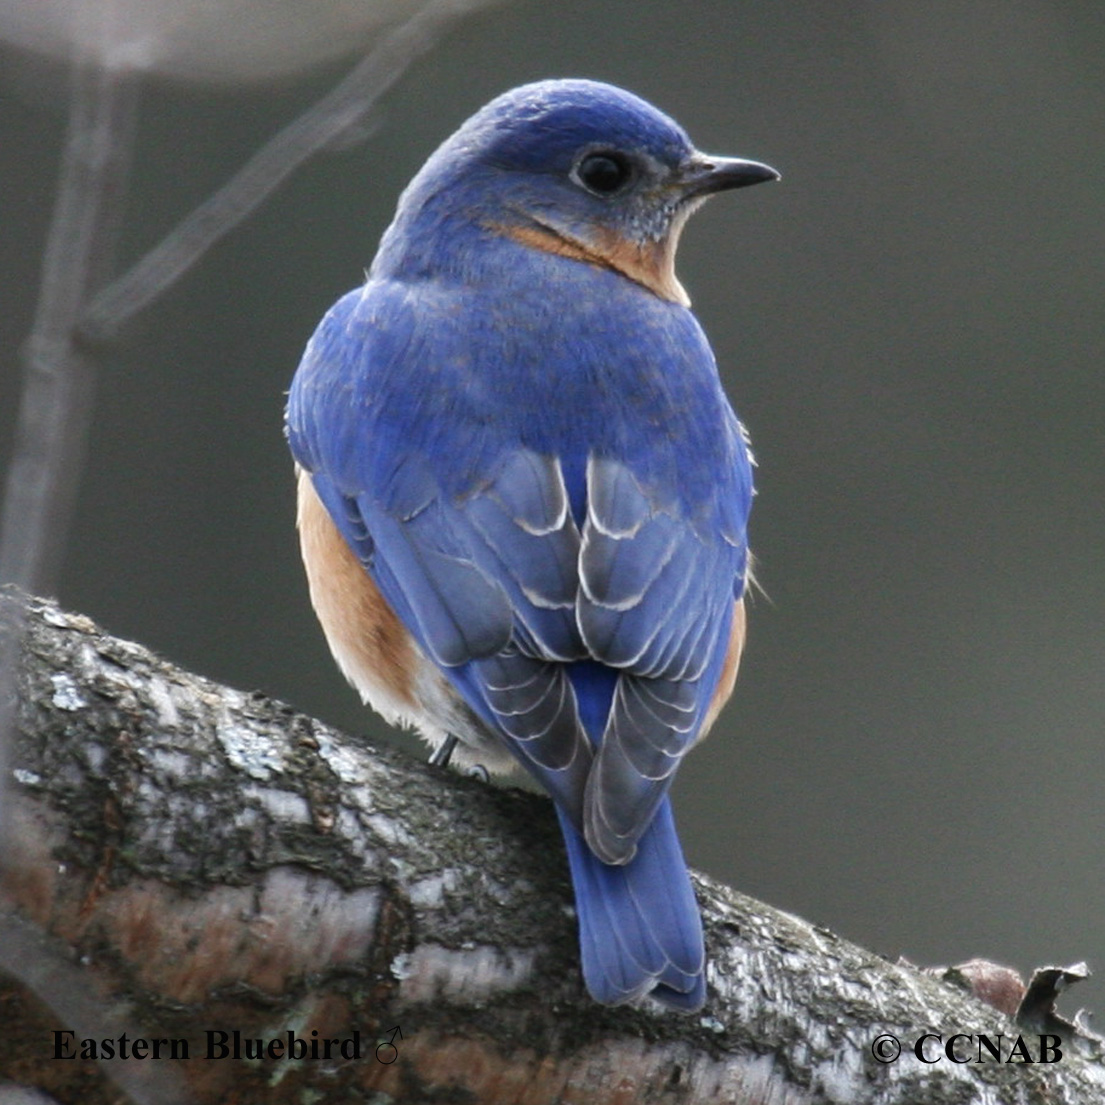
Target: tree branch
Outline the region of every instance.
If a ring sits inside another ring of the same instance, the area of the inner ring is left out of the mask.
[[[51,584],[64,537],[87,434],[92,370],[74,343],[74,331],[86,303],[105,274],[111,257],[132,153],[137,94],[135,74],[77,62],[72,68],[70,112],[56,197],[43,258],[38,302],[32,329],[22,350],[23,383],[14,453],[6,481],[0,529],[0,580],[30,591]]]
[[[197,207],[125,273],[100,292],[88,306],[81,324],[82,338],[95,344],[110,338],[134,316],[164,293],[221,238],[241,223],[301,165],[363,124],[382,96],[418,58],[435,46],[447,26],[488,0],[429,0],[424,7],[383,37],[370,53],[334,88],[261,147],[235,175]]]
[[[570,885],[549,801],[443,771],[336,732],[274,701],[228,689],[174,668],[139,646],[107,637],[88,620],[35,600],[25,643],[12,790],[15,842],[5,870],[6,924],[36,925],[40,946],[62,949],[103,1005],[101,1028],[62,1024],[16,984],[0,989],[7,1039],[0,1075],[66,1100],[119,1100],[90,1060],[54,1058],[55,1030],[72,1028],[76,1052],[84,1035],[118,1040],[112,1018],[122,1014],[148,1040],[187,1041],[189,1058],[129,1061],[174,1072],[195,1101],[300,1101],[308,1088],[327,1102],[363,1100],[375,1090],[403,1102],[740,1102],[935,1105],[948,1102],[1100,1102],[1105,1080],[1098,1044],[1066,1028],[1058,1063],[922,1063],[911,1050],[923,1032],[1005,1034],[1006,1048],[1021,1034],[1036,1059],[1040,1026],[1020,1025],[956,987],[906,965],[894,964],[799,920],[696,876],[710,956],[710,994],[705,1015],[688,1018],[652,1007],[607,1009],[589,1002],[581,988]],[[207,1060],[209,1040],[232,1047],[235,1029],[244,1041],[337,1040],[361,1058],[346,1062],[335,1043],[330,1059]],[[898,1062],[877,1062],[871,1043],[888,1032],[903,1042]]]

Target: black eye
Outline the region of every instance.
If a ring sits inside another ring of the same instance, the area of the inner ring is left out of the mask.
[[[621,154],[614,152],[597,152],[585,156],[579,163],[576,169],[576,178],[583,187],[595,194],[602,196],[612,195],[626,186],[633,174],[631,165]]]

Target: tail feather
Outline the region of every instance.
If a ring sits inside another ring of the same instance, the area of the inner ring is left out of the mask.
[[[607,865],[597,858],[565,815],[558,811],[566,844],[576,900],[584,978],[591,996],[603,1004],[621,1004],[648,994],[673,1007],[692,1012],[702,1007],[705,999],[704,949],[700,915],[676,833],[669,800],[665,798],[639,842],[636,857],[626,865]]]

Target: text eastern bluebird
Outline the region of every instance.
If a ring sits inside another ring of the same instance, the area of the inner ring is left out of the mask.
[[[434,153],[404,192],[364,285],[338,301],[312,336],[290,390],[286,430],[298,468],[298,525],[311,596],[337,663],[364,698],[389,721],[413,726],[434,745],[459,737],[458,758],[499,770],[521,763],[552,796],[562,828],[576,897],[584,980],[596,1001],[619,1004],[647,994],[690,1012],[705,1000],[705,958],[700,916],[673,821],[668,791],[683,754],[708,731],[732,690],[745,635],[743,598],[749,571],[747,523],[753,490],[747,439],[721,388],[713,355],[673,269],[677,241],[687,217],[711,194],[778,178],[760,163],[703,155],[676,123],[639,98],[607,84],[557,79],[516,88],[483,107]]]

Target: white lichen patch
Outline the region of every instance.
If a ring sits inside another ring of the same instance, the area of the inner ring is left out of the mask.
[[[392,975],[396,980],[403,981],[411,977],[414,971],[413,953],[403,952],[394,957],[390,965],[390,971]]]
[[[196,763],[195,758],[162,746],[150,748],[145,756],[146,761],[150,768],[160,779],[170,781],[175,780],[184,781],[193,774]]]
[[[180,827],[204,823],[209,815],[207,810],[185,791],[167,792],[158,785],[141,781],[133,797],[136,808],[159,811],[159,815],[136,818],[133,823],[137,833],[133,849],[139,854],[155,858],[158,863],[164,862],[173,870],[184,870],[191,862],[191,857],[181,846],[178,834]]]
[[[323,877],[289,866],[272,868],[266,875],[260,894],[257,921],[269,924],[284,945],[296,949],[296,955],[315,966],[357,961],[366,951],[372,942],[380,906],[381,891],[376,887],[362,887],[346,891]]]
[[[274,820],[289,824],[293,823],[304,824],[310,822],[310,809],[306,800],[300,795],[291,791],[268,787],[252,786],[243,789],[242,795],[244,799],[251,801],[266,810]]]
[[[85,615],[67,612],[47,603],[39,603],[32,600],[31,607],[32,613],[36,609],[45,623],[55,628],[70,630],[88,634],[96,632],[97,628],[94,622]]]
[[[260,812],[255,808],[251,806],[245,806],[240,808],[235,812],[232,823],[235,829],[253,829],[259,826],[262,820]]]
[[[363,860],[370,850],[366,847],[366,840],[357,813],[343,805],[338,811],[333,830],[339,837],[343,839],[354,855]]]
[[[407,849],[415,843],[415,838],[398,819],[378,813],[374,813],[363,817],[363,823],[378,838],[386,844],[400,848]]]
[[[180,725],[180,716],[169,685],[166,680],[155,675],[149,681],[147,691],[149,699],[157,712],[157,721],[161,727],[173,729]]]
[[[124,710],[137,712],[141,710],[141,705],[147,683],[146,677],[140,666],[134,671],[120,665],[129,661],[138,665],[147,654],[140,647],[127,642],[117,641],[123,656],[107,656],[90,643],[83,644],[75,653],[76,668],[79,681],[114,698],[117,706]]]
[[[352,803],[353,807],[361,811],[369,811],[373,809],[374,801],[374,793],[373,788],[367,785],[349,786],[346,793],[347,800]]]
[[[319,730],[314,735],[319,747],[319,754],[338,778],[343,782],[349,784],[367,784],[374,772],[364,751],[338,741],[326,732]]]
[[[52,606],[43,606],[41,614],[42,618],[47,624],[57,628],[66,629],[70,628],[70,619],[65,613]]]
[[[502,949],[490,946],[480,946],[470,949],[450,949],[436,944],[428,943],[417,946],[402,962],[393,961],[392,972],[401,982],[400,992],[403,999],[415,1002],[427,1002],[444,999],[451,1001],[481,1001],[518,988],[531,980],[534,968],[534,952],[524,949]]]
[[[41,786],[43,782],[42,777],[34,772],[20,768],[15,768],[12,772],[13,778],[19,783],[25,786],[34,787]]]
[[[271,735],[233,723],[230,708],[220,711],[216,729],[216,737],[232,765],[260,781],[268,781],[274,774],[283,770],[284,765],[283,748],[280,742]]]
[[[72,677],[65,673],[56,673],[51,676],[51,683],[54,689],[51,700],[54,707],[65,711],[76,711],[86,708],[88,704]]]
[[[440,909],[444,904],[446,893],[453,891],[458,883],[459,873],[456,869],[449,868],[429,877],[413,882],[408,889],[409,900],[413,906],[429,909]]]

